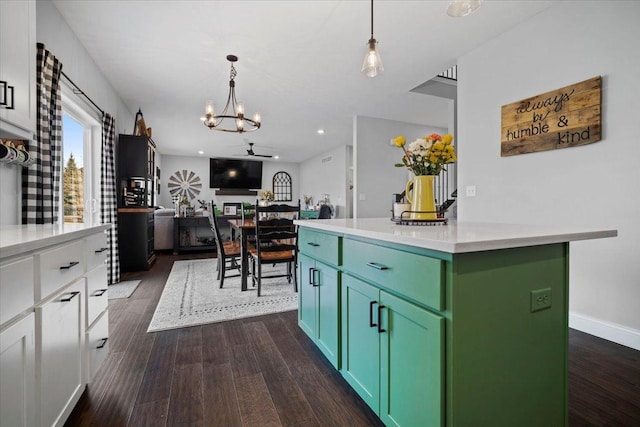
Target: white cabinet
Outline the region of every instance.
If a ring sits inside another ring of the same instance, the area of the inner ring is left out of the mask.
[[[80,232],[71,227],[68,234],[55,227],[39,226],[25,230],[17,226],[19,238],[5,238],[15,231],[5,227],[0,244],[0,426],[62,426],[85,389],[108,354],[108,312],[105,226],[88,227]]]
[[[9,136],[24,139],[32,139],[36,126],[36,52],[36,35],[35,0],[26,1],[0,1],[0,81],[5,82],[4,86],[11,86],[12,90],[7,88],[8,97],[13,97],[13,109],[9,109],[0,107],[0,136],[5,137]],[[7,103],[12,103],[10,98]]]
[[[15,323],[3,327],[0,333],[0,426],[36,426],[35,413],[35,378],[34,374],[35,354],[34,346],[35,338],[34,314],[33,312]]]
[[[106,309],[88,331],[87,329],[86,338],[86,382],[91,383],[96,373],[104,361],[108,353],[109,349],[108,312]]]
[[[84,320],[84,306],[83,301],[85,290],[85,279],[81,278],[40,306],[36,306],[36,327],[39,332],[36,349],[37,360],[39,364],[40,394],[40,417],[42,426],[63,425],[84,389],[83,376]]]

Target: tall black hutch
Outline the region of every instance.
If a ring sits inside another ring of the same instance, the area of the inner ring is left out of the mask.
[[[119,192],[118,203],[118,230],[120,265],[123,272],[129,271],[148,270],[155,259],[154,248],[154,214],[155,196],[154,185],[155,163],[155,144],[151,138],[144,136],[137,136],[120,134],[118,142],[117,183]]]

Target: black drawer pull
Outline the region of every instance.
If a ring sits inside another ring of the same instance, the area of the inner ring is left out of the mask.
[[[321,246],[317,243],[312,242],[308,242],[307,244],[314,247],[318,247]]]
[[[381,323],[382,308],[383,309],[387,307],[383,305],[379,305],[378,308],[378,333],[388,332],[386,331],[388,330],[383,329]]]
[[[60,269],[61,270],[66,270],[71,268],[79,264],[79,262],[75,261],[71,262],[69,262],[69,264],[65,266],[61,266]]]
[[[97,254],[100,253],[101,253],[107,250],[109,248],[105,247],[103,247],[98,250],[93,251]]]
[[[101,344],[96,347],[96,349],[100,349],[104,348],[108,340],[108,336],[107,338],[102,338],[101,340]]]
[[[106,291],[107,293],[107,289],[99,289],[101,290],[97,290],[92,296],[99,297],[105,294]]]
[[[66,298],[64,298],[60,299],[60,302],[67,302],[71,301],[74,297],[80,294],[80,292],[78,291],[73,291],[75,292],[70,292],[70,296],[69,296]]]
[[[377,301],[371,301],[370,304],[369,314],[370,316],[370,327],[374,327],[378,326],[373,320],[373,307],[376,303],[377,305]]]
[[[386,270],[390,269],[386,266],[375,262],[371,262],[367,263],[367,266],[380,270]]]

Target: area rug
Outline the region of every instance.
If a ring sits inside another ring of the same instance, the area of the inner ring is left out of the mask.
[[[216,259],[199,259],[195,260],[175,261],[147,332],[179,328],[293,310],[298,309],[298,298],[293,289],[293,285],[287,282],[286,278],[263,279],[261,296],[257,297],[257,291],[249,285],[249,291],[241,291],[240,277],[225,278],[224,288],[220,290],[217,278]],[[270,275],[272,267],[267,267]]]
[[[117,299],[129,298],[137,288],[141,281],[139,280],[133,280],[129,281],[125,281],[114,284],[108,286],[108,300]]]

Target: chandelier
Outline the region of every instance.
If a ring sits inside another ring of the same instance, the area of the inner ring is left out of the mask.
[[[243,103],[237,102],[235,92],[235,78],[237,74],[234,63],[238,61],[238,57],[234,55],[227,55],[227,59],[231,64],[228,99],[224,108],[220,114],[216,115],[214,109],[212,101],[207,101],[205,109],[205,116],[201,118],[205,126],[213,130],[241,133],[254,131],[260,128],[261,122],[260,114],[256,113],[252,119],[245,117],[245,112]],[[231,120],[224,123],[224,119],[233,119],[234,126],[228,124]],[[227,124],[226,128],[223,124]]]

